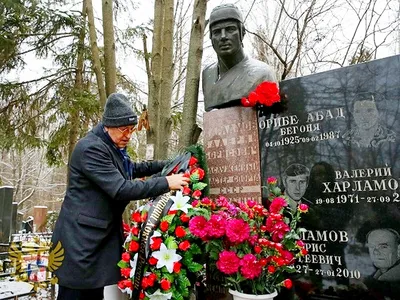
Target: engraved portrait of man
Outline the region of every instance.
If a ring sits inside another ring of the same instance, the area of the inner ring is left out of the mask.
[[[289,205],[292,209],[296,209],[297,205],[300,203],[312,204],[309,200],[305,199],[304,197],[309,181],[310,175],[310,171],[307,167],[303,165],[298,163],[290,164],[286,169],[283,174],[283,184],[285,189],[285,193],[289,199]]]
[[[378,147],[380,144],[390,142],[395,142],[396,134],[385,126],[380,123],[379,113],[373,97],[369,98],[370,99],[359,100],[354,103],[353,111],[354,127],[344,133],[342,137],[346,141],[359,147]]]
[[[366,236],[367,244],[369,255],[376,271],[365,279],[364,283],[368,289],[369,293],[378,299],[391,300],[399,299],[400,293],[400,237],[399,232],[391,228],[378,228],[370,231]]]
[[[369,251],[370,257],[374,265],[377,269],[372,278],[382,281],[400,281],[400,237],[398,232],[389,228],[382,228],[370,231],[367,235],[367,244]]]

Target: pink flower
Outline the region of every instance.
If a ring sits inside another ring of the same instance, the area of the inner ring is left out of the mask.
[[[211,237],[219,238],[223,236],[225,234],[226,220],[222,215],[217,215],[213,214],[210,219],[207,223],[205,228],[208,236]]]
[[[216,200],[216,202],[217,206],[222,207],[227,207],[229,206],[229,202],[227,198],[223,196],[220,195]]]
[[[232,251],[223,250],[219,255],[219,259],[216,263],[217,268],[222,272],[229,275],[229,274],[233,274],[237,272],[239,268],[240,264],[240,260],[236,253]]]
[[[277,182],[277,178],[275,177],[268,177],[267,180],[267,184],[276,184]]]
[[[285,223],[281,221],[278,221],[280,222],[276,222],[273,226],[272,233],[272,239],[274,242],[278,242],[282,241],[286,233],[290,231],[290,227]]]
[[[284,198],[280,197],[276,197],[272,202],[269,209],[271,213],[279,213],[284,206],[285,208],[288,204],[286,200]]]
[[[304,213],[308,212],[308,208],[309,209],[307,204],[305,204],[301,203],[300,205],[299,203],[298,210],[302,213]]]
[[[253,208],[257,203],[256,201],[252,200],[248,199],[250,200],[246,200],[248,201],[246,202],[249,208]]]
[[[201,216],[194,216],[189,222],[189,229],[192,234],[198,237],[203,238],[207,235],[206,227],[207,221],[205,217]]]
[[[294,262],[294,257],[293,253],[287,250],[281,250],[281,254],[282,258],[286,260],[287,264],[292,264],[290,263]]]
[[[303,248],[305,245],[305,244],[302,240],[298,240],[297,239],[296,244],[299,248]]]
[[[262,265],[258,262],[256,257],[252,254],[246,254],[242,259],[240,262],[240,271],[243,276],[248,279],[253,279],[257,277],[261,274],[262,270]]]
[[[227,222],[226,227],[226,235],[231,243],[240,243],[246,240],[250,237],[250,227],[248,223],[241,219],[232,219]]]

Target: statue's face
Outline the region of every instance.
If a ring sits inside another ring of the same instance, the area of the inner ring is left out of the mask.
[[[241,47],[241,38],[240,34],[239,25],[237,21],[233,20],[225,20],[227,21],[222,21],[212,25],[211,30],[211,37],[212,45],[215,51],[219,57],[230,56],[238,52]]]

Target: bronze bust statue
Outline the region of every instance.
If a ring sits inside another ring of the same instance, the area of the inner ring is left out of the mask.
[[[206,67],[202,73],[202,82],[205,106],[205,110],[209,111],[215,108],[220,108],[238,105],[242,97],[246,97],[252,91],[263,81],[276,81],[276,77],[272,68],[265,63],[247,56],[244,52],[242,42],[245,32],[242,15],[238,8],[232,4],[226,4],[215,7],[212,11],[209,18],[210,34],[213,48],[216,53],[219,61]]]

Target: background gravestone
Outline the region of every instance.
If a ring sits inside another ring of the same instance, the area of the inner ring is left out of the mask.
[[[12,230],[13,208],[13,188],[5,186],[0,188],[0,243],[8,243],[11,236]]]
[[[303,220],[303,226],[309,230],[301,236],[307,244],[309,252],[296,267],[295,291],[301,299],[400,299],[400,262],[395,249],[399,242],[400,220],[400,55],[366,63],[281,82],[281,90],[288,96],[288,109],[284,114],[259,117],[259,124],[262,180],[270,176],[276,176],[287,194],[295,201],[301,201],[310,205],[310,211]],[[387,228],[397,237],[397,242],[367,241],[367,235],[372,230],[381,228],[380,237],[389,234]],[[392,259],[391,276],[381,276],[378,265],[386,263]],[[281,294],[282,299],[289,299],[288,295]]]

